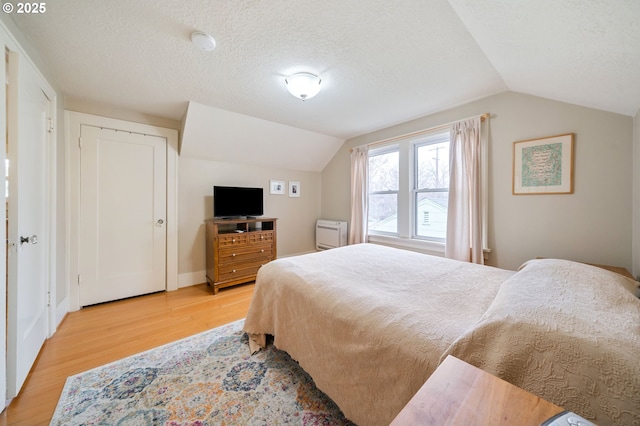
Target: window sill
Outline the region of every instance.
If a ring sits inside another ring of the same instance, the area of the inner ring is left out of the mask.
[[[407,250],[416,251],[422,253],[444,257],[445,251],[445,244],[436,242],[397,237],[390,236],[369,234],[368,238],[368,242]]]
[[[436,242],[413,239],[398,237],[384,235],[370,234],[368,236],[368,242],[418,252],[443,257],[445,256],[445,244]],[[492,250],[487,248],[483,249],[483,254],[485,261],[487,261]]]

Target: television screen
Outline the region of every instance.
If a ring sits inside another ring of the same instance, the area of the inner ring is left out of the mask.
[[[220,218],[255,216],[259,216],[263,215],[263,188],[241,187],[213,186],[213,198],[214,216]]]

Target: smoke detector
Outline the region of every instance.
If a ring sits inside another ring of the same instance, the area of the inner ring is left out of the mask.
[[[212,36],[202,32],[193,32],[191,35],[191,39],[194,44],[201,50],[208,52],[215,50],[216,44],[215,40]]]

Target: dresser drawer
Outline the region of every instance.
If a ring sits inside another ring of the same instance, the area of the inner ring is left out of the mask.
[[[221,235],[218,236],[218,243],[219,247],[237,246],[239,245],[254,244],[262,242],[270,242],[274,241],[274,231],[256,231],[258,232],[238,233],[233,233]]]
[[[232,264],[220,265],[219,276],[220,281],[225,281],[238,279],[247,276],[255,276],[260,268],[260,267],[269,262],[269,259],[255,259],[257,260],[236,264]]]
[[[218,261],[220,265],[225,264],[249,261],[255,259],[262,260],[266,259],[270,261],[273,257],[273,245],[268,243],[267,244],[239,245],[222,248],[219,251]]]
[[[216,238],[218,238],[218,245],[220,248],[224,247],[233,246],[245,245],[249,242],[248,234],[244,233],[231,233],[229,234],[220,235]]]
[[[274,239],[274,232],[272,231],[260,231],[256,232],[252,232],[247,234],[248,240],[248,242],[252,244],[256,243],[267,242],[272,242]]]

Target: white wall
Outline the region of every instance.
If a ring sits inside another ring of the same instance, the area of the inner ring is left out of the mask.
[[[621,266],[631,269],[632,187],[632,170],[633,118],[513,92],[507,92],[348,140],[324,170],[322,176],[322,216],[349,218],[350,174],[349,149],[352,147],[431,127],[487,112],[491,113],[489,148],[490,152],[489,175],[489,245],[492,250],[488,263],[505,269],[514,269],[528,259],[536,257],[557,257],[587,262]],[[575,192],[569,195],[512,195],[512,142],[575,132]]]
[[[179,162],[179,221],[178,266],[180,286],[186,286],[205,282],[205,228],[204,221],[213,217],[213,199],[212,190],[214,185],[264,187],[264,216],[278,218],[277,227],[277,254],[281,257],[313,251],[315,246],[315,222],[320,216],[320,197],[321,176],[320,172],[308,172],[283,169],[260,167],[235,163],[216,162],[182,157]],[[292,181],[300,182],[300,198],[293,198],[286,195],[269,195],[269,180]]]

